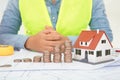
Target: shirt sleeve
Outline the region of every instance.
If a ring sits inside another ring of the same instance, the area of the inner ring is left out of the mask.
[[[100,30],[104,30],[106,33],[110,41],[114,40],[113,39],[113,36],[112,31],[109,24],[105,11],[105,8],[103,0],[93,0],[93,4],[92,15],[91,20],[89,26],[90,24],[90,29],[93,30],[99,29]]]
[[[20,28],[21,24],[21,19],[19,9],[19,3],[18,5],[19,0],[10,0],[8,3],[7,7],[4,13],[0,26],[0,44],[9,45],[15,46],[14,47],[15,49],[19,49],[24,48],[24,45],[25,43],[28,38],[28,36],[20,35],[18,35],[18,32]]]

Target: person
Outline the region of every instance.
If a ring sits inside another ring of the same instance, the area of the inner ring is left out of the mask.
[[[87,29],[87,26],[90,26],[90,29],[93,30],[97,30],[97,29],[105,31],[107,35],[111,42],[113,39],[112,30],[111,30],[105,11],[105,9],[103,0],[10,0],[6,9],[4,13],[4,15],[0,25],[0,44],[11,45],[13,45],[14,46],[16,50],[22,49],[35,50],[33,51],[43,52],[46,50],[52,52],[54,51],[54,47],[57,45],[61,45],[61,49],[64,50],[64,45],[63,45],[66,40],[71,40],[73,45],[74,43],[81,31]],[[19,30],[22,23],[25,28],[25,31],[26,35],[22,35],[18,34],[18,32]]]

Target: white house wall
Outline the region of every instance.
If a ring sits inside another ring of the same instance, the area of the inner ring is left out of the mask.
[[[81,53],[82,51],[81,56],[83,58],[85,58],[85,52],[86,50],[85,49],[81,49]]]
[[[105,56],[105,50],[102,50],[102,56],[97,57],[96,55],[97,55],[96,51],[95,49],[93,57],[92,55],[89,55],[88,60],[88,61],[92,63],[96,63],[100,62],[107,61],[112,59],[112,56],[110,55]]]
[[[111,46],[105,34],[103,34],[103,35],[99,42],[98,43],[98,44],[95,50],[102,50],[111,49]],[[106,40],[106,43],[102,44],[101,41],[102,40]]]
[[[81,55],[77,55],[75,54],[74,57],[76,59],[80,60],[85,58],[85,50],[81,49],[83,50],[79,49],[77,49],[77,50],[81,50]],[[74,48],[74,52],[76,53],[76,48],[75,50]]]
[[[89,53],[88,58],[88,62],[90,62],[95,63],[96,61],[96,53],[95,52],[97,51],[93,51],[94,53],[94,55],[90,55]]]

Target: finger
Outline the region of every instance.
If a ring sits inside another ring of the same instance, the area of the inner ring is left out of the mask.
[[[44,39],[48,41],[56,41],[61,39],[61,36],[59,35],[48,35],[44,36]]]
[[[43,33],[48,34],[52,33],[55,34],[56,34],[56,31],[52,28],[50,27],[46,29],[43,31]]]
[[[50,34],[52,32],[49,30],[44,30],[43,33],[46,34]]]
[[[45,47],[44,51],[54,52],[54,47],[46,46],[48,47]]]
[[[47,46],[50,46],[55,47],[59,45],[59,46],[64,45],[63,41],[48,41],[47,44]]]
[[[52,30],[54,30],[52,26],[45,26],[45,29]]]

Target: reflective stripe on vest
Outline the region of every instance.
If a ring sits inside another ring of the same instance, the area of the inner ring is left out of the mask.
[[[58,32],[66,36],[72,36],[79,35],[82,30],[86,29],[89,23],[91,18],[92,8],[92,0],[62,0],[61,3],[60,9],[57,22],[56,24],[56,28],[57,32]],[[33,35],[43,30],[44,30],[44,29],[46,25],[51,26],[52,26],[52,22],[51,22],[50,18],[45,2],[45,0],[19,0],[19,6],[22,19],[23,23],[23,26],[24,24],[26,30],[26,34],[31,35]]]

